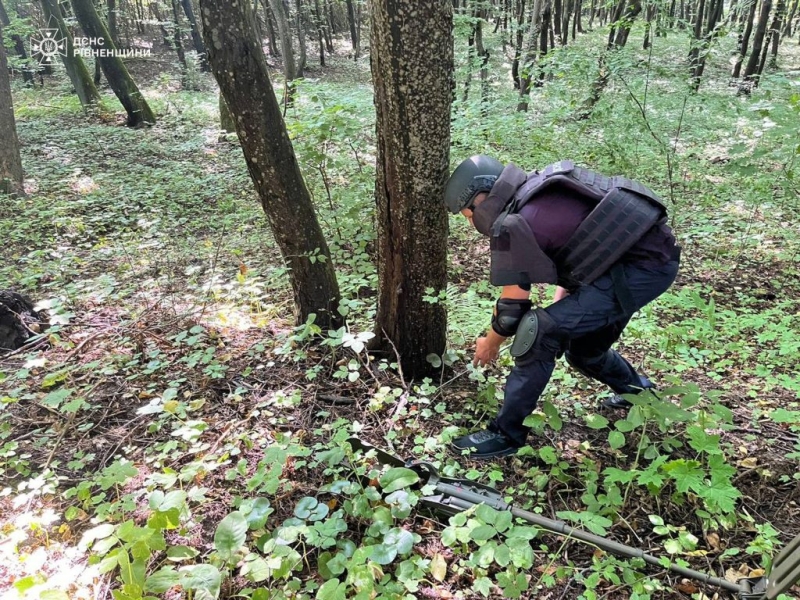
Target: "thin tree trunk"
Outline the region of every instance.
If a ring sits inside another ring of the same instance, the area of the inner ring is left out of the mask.
[[[65,40],[65,52],[61,53],[61,57],[68,75],[82,106],[96,105],[100,103],[101,97],[93,81],[92,76],[81,57],[75,55],[73,37],[63,18],[56,0],[41,0],[44,17],[51,26],[58,29],[60,38]]]
[[[28,64],[29,58],[25,49],[25,43],[20,35],[14,34],[9,36],[9,37],[14,43],[15,50],[19,57]],[[7,27],[10,25],[10,20],[2,1],[0,0],[0,26]],[[22,69],[23,79],[27,83],[32,83],[34,80],[34,69],[27,67]]]
[[[777,68],[777,63],[778,49],[780,44],[783,25],[783,20],[786,14],[786,5],[785,0],[778,0],[773,22],[770,29],[771,47],[771,51],[770,68]]]
[[[757,74],[761,59],[761,52],[764,45],[772,4],[772,0],[762,0],[761,9],[758,23],[755,30],[753,42],[753,48],[743,76],[746,81],[753,81],[757,78]]]
[[[235,120],[236,127],[246,163],[271,229],[288,271],[298,312],[297,323],[305,323],[313,313],[316,317],[315,323],[324,329],[337,329],[343,322],[338,310],[340,294],[329,250],[316,216],[310,195],[304,181],[270,80],[266,60],[253,28],[250,3],[232,3],[228,0],[200,0],[202,29],[212,71]]]
[[[109,84],[128,113],[128,125],[132,127],[155,123],[155,116],[130,75],[121,59],[112,53],[116,49],[111,41],[107,29],[97,13],[91,0],[72,0],[73,9],[82,29],[88,37],[92,38],[92,47]],[[98,41],[104,41],[105,45],[98,45]]]
[[[193,8],[192,0],[181,0],[182,7],[191,28],[191,34],[194,48],[198,56],[201,71],[206,72],[210,70],[208,63],[205,46]]]
[[[304,8],[303,10],[302,0],[296,0],[296,10],[297,14],[296,21],[296,28],[299,50],[299,59],[297,62],[297,77],[302,78],[307,65],[307,57],[305,33],[303,18]]]
[[[755,16],[758,4],[756,0],[752,0],[752,2],[748,13],[744,31],[739,41],[739,50],[737,58],[732,70],[731,77],[736,79],[740,78],[741,70],[744,58],[747,54],[749,42],[754,24]]]
[[[173,45],[182,68],[183,80],[184,86],[187,82],[187,73],[188,67],[182,41],[182,33],[180,23],[180,9],[178,5],[178,0],[171,0],[173,19]]]
[[[275,31],[274,16],[267,0],[263,0],[263,3],[265,15],[265,19],[267,26],[267,30],[270,53],[275,57],[279,57],[280,53],[277,46],[277,36]]]
[[[162,35],[162,41],[165,46],[171,47],[172,43],[170,39],[170,34],[165,24],[166,22],[160,10],[158,2],[150,2],[150,11],[157,21]]]
[[[315,19],[318,35],[319,51],[320,63],[321,67],[325,67],[325,61],[324,28],[324,23],[319,0],[315,0]]]
[[[19,140],[17,135],[6,52],[3,40],[3,25],[0,23],[0,140],[4,140],[0,145],[0,194],[24,195],[23,180],[23,172],[19,148]]]
[[[281,53],[283,62],[285,81],[285,100],[287,105],[291,105],[293,101],[294,91],[294,86],[293,82],[297,77],[297,71],[290,27],[288,17],[282,0],[268,0],[277,25],[279,38],[281,43]]]
[[[534,0],[529,27],[527,44],[522,64],[522,71],[520,74],[520,85],[519,98],[517,108],[517,112],[527,112],[531,85],[533,78],[533,70],[538,58],[541,35],[544,30],[546,36],[547,30],[542,27],[542,19],[544,11],[544,4],[549,0]]]
[[[123,47],[120,40],[117,22],[117,11],[116,0],[107,0],[108,22],[109,33],[114,44],[118,49]]]
[[[351,42],[353,51],[354,60],[358,59],[360,55],[360,41],[358,33],[356,14],[353,0],[346,0],[347,14],[348,23],[350,31]]]
[[[511,71],[514,88],[519,90],[520,86],[519,66],[523,48],[524,38],[524,28],[526,9],[526,0],[518,0],[516,17],[517,21],[516,36],[514,50],[514,58],[512,62],[512,67]]]

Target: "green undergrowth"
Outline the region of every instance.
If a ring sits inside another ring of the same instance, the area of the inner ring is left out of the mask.
[[[115,124],[114,115],[84,115],[70,96],[15,88],[18,125],[32,195],[5,201],[0,233],[7,259],[0,266],[0,287],[28,292],[47,311],[51,325],[35,349],[0,361],[0,499],[3,509],[0,549],[9,598],[65,598],[101,591],[106,580],[114,598],[358,598],[477,597],[700,598],[701,589],[684,583],[679,591],[657,570],[555,537],[482,505],[448,519],[427,514],[420,498],[430,491],[409,468],[384,468],[346,443],[352,434],[435,466],[443,475],[495,486],[510,503],[701,569],[735,577],[766,568],[781,545],[800,531],[798,328],[797,146],[798,89],[784,71],[771,72],[752,96],[739,96],[724,83],[723,60],[735,39],[721,38],[699,94],[689,94],[683,67],[687,38],[677,34],[657,39],[653,54],[631,48],[613,58],[611,82],[590,120],[573,119],[596,71],[597,54],[586,35],[545,61],[546,84],[532,92],[530,113],[518,113],[505,59],[494,36],[488,99],[480,101],[477,73],[465,102],[466,53],[458,52],[452,160],[483,151],[531,169],[568,156],[586,165],[643,179],[668,199],[685,264],[674,288],[634,318],[622,340],[623,352],[660,384],[659,396],[636,397],[628,415],[600,413],[595,403],[605,392],[560,363],[537,411],[529,419],[533,442],[516,456],[480,465],[449,453],[448,441],[490,419],[497,409],[510,358],[487,370],[471,366],[471,344],[487,325],[496,292],[486,281],[487,247],[458,219],[452,220],[451,282],[445,290],[429,290],[429,301],[445,303],[449,316],[449,350],[430,359],[438,376],[412,383],[399,376],[393,357],[373,357],[366,349],[375,312],[374,123],[371,88],[321,78],[302,82],[286,122],[336,264],[348,327],[324,333],[311,321],[296,327],[285,272],[235,142],[218,136],[214,92],[175,92],[156,82],[147,91],[161,116],[155,128],[132,131]],[[543,305],[553,292],[541,288],[534,296]]]

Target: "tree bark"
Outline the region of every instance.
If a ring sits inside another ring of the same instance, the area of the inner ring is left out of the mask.
[[[281,51],[285,81],[285,97],[287,104],[291,104],[293,100],[294,90],[294,86],[292,82],[297,78],[297,71],[290,27],[287,12],[282,0],[269,0],[270,7],[275,18],[281,45]]]
[[[754,24],[756,9],[757,11],[757,2],[753,0],[749,9],[744,31],[739,41],[739,50],[737,58],[732,70],[731,77],[735,79],[739,78],[744,58],[747,54],[750,38]]]
[[[83,106],[96,105],[101,101],[101,97],[94,83],[92,76],[81,57],[74,54],[74,41],[71,31],[66,25],[56,0],[41,0],[44,17],[50,25],[58,29],[60,37],[66,41],[66,52],[61,54],[65,69],[80,101]]]
[[[454,70],[451,0],[437,0],[420,4],[417,0],[370,0],[371,28],[371,64],[376,112],[377,155],[375,196],[377,205],[379,292],[376,326],[377,347],[391,351],[392,343],[400,356],[403,373],[415,377],[431,374],[433,370],[427,359],[428,354],[442,355],[446,342],[446,313],[441,303],[430,303],[424,299],[432,289],[435,295],[446,288],[448,217],[442,205],[444,185],[449,172],[450,118]]]
[[[515,89],[520,89],[520,83],[519,66],[523,48],[524,38],[524,27],[526,11],[525,8],[526,4],[526,0],[518,0],[517,9],[517,22],[516,35],[514,47],[514,58],[512,64],[511,74]]]
[[[173,34],[172,39],[174,48],[178,56],[178,58],[182,68],[183,80],[184,85],[186,84],[187,76],[187,63],[182,41],[182,33],[180,23],[180,10],[178,4],[178,0],[171,0],[173,19]]]
[[[771,51],[771,55],[770,64],[771,68],[777,68],[777,63],[778,49],[780,44],[783,27],[783,20],[786,14],[786,4],[785,0],[778,0],[773,22],[770,29]]]
[[[353,0],[346,0],[348,24],[349,25],[351,41],[354,55],[354,60],[358,59],[360,55],[360,41],[358,33],[356,14]]]
[[[10,38],[14,43],[15,51],[23,61],[28,62],[29,58],[25,49],[25,44],[21,36],[15,34],[10,36]],[[0,0],[0,26],[7,27],[10,25],[10,19],[4,6],[2,0]],[[23,78],[26,83],[30,83],[34,81],[34,70],[31,68],[22,68]]]
[[[14,115],[6,51],[3,41],[3,25],[0,23],[0,140],[4,140],[0,145],[0,194],[24,195],[23,182],[23,172],[19,149],[19,140],[17,134]]]
[[[315,4],[314,17],[315,15],[315,24],[317,28],[319,51],[320,66],[324,68],[326,64],[325,59],[324,26],[324,22],[320,5],[319,0],[314,0]]]
[[[757,78],[757,74],[761,59],[761,51],[764,45],[772,4],[772,0],[762,0],[761,9],[758,23],[754,35],[753,48],[744,73],[744,80],[753,81]]]
[[[225,100],[224,96],[221,92],[219,95],[218,102],[220,117],[220,129],[227,133],[236,133],[235,120]]]
[[[338,328],[343,321],[338,311],[340,294],[329,250],[316,216],[309,192],[302,177],[270,79],[266,60],[252,24],[252,13],[249,3],[232,3],[228,0],[200,0],[203,34],[211,68],[234,118],[238,135],[246,162],[274,237],[288,269],[298,314],[298,323],[305,323],[312,314],[316,315],[316,323],[323,328]]]
[[[112,53],[116,49],[111,41],[107,28],[97,13],[91,0],[72,0],[73,10],[85,34],[92,39],[92,48],[95,52],[100,54],[97,58],[110,86],[126,110],[128,115],[127,124],[132,127],[137,127],[146,124],[154,124],[156,119],[151,109],[128,72],[122,60],[118,56],[102,54]]]
[[[297,75],[296,73],[297,78],[302,78],[307,67],[307,59],[306,42],[303,15],[304,10],[302,0],[296,0],[296,10],[297,14],[296,21],[296,29],[299,51],[299,59],[296,63]]]
[[[108,22],[108,27],[111,38],[116,47],[121,48],[122,46],[119,35],[117,21],[117,11],[116,0],[107,0]]]
[[[201,71],[206,72],[210,71],[205,46],[194,11],[192,0],[181,0],[182,7],[191,28],[191,35],[194,48],[198,56]]]
[[[517,112],[527,112],[528,108],[528,102],[533,74],[534,67],[541,51],[541,45],[542,33],[546,40],[547,30],[542,25],[543,17],[545,10],[545,4],[550,0],[534,0],[529,26],[528,39],[522,65],[522,71],[520,75],[520,85],[519,98],[517,108]],[[545,42],[544,47],[544,53],[546,54],[547,46]]]

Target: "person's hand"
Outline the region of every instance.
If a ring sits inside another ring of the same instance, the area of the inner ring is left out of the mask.
[[[496,360],[499,354],[499,346],[486,337],[481,337],[476,340],[476,348],[473,361],[473,365],[478,366],[486,366]]]
[[[564,288],[560,286],[559,285],[556,289],[554,296],[553,302],[557,302],[562,299],[568,296],[569,296],[569,292]]]

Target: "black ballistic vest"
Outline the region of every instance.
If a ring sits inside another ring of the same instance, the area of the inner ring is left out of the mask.
[[[543,171],[527,174],[512,163],[506,166],[486,199],[474,210],[473,221],[479,231],[489,236],[492,254],[490,280],[493,285],[528,285],[534,283],[556,283],[568,289],[574,289],[583,284],[589,284],[607,271],[653,226],[666,220],[666,208],[654,192],[642,184],[623,177],[609,177],[574,165],[572,161],[565,160],[548,166]],[[523,206],[536,198],[537,194],[554,184],[560,184],[595,206],[567,242],[552,259],[541,250],[528,224],[518,213]]]

